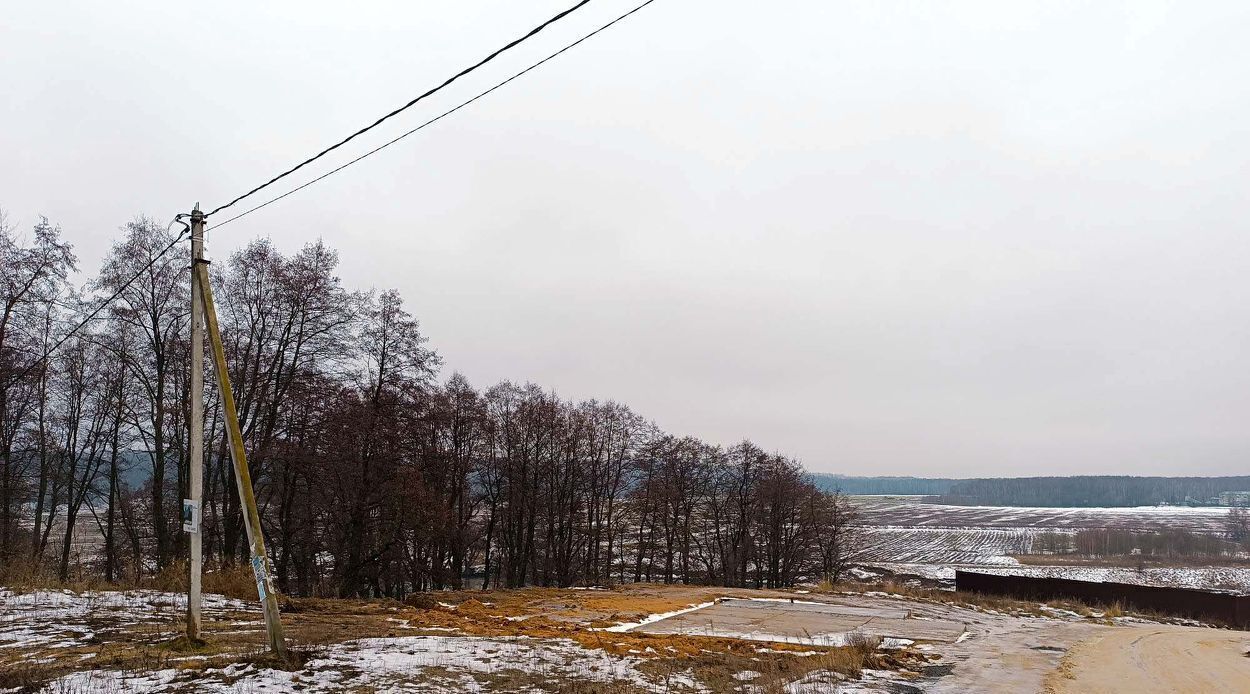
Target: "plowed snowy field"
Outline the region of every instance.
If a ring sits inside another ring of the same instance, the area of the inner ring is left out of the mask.
[[[1021,566],[1014,556],[1035,553],[1034,542],[1044,532],[1074,533],[1081,529],[1108,528],[1146,532],[1173,530],[1220,534],[1228,509],[1179,507],[1069,508],[973,507],[925,503],[914,497],[856,497],[865,525],[861,562],[895,572],[952,583],[956,568],[1039,576],[1049,576],[1158,585],[1250,591],[1250,568],[1235,566],[1150,567],[1145,569],[1060,566]]]

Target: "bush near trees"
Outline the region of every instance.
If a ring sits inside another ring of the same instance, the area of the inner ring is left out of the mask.
[[[1240,544],[1250,551],[1250,508],[1244,507],[1234,507],[1229,510],[1225,523],[1225,533],[1228,540]]]

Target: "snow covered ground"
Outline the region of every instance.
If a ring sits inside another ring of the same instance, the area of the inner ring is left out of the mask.
[[[91,671],[74,673],[57,679],[45,688],[50,692],[280,692],[394,691],[399,692],[489,692],[493,685],[510,690],[538,688],[545,681],[575,679],[580,681],[651,688],[652,683],[637,668],[638,658],[612,656],[603,651],[583,648],[569,640],[454,636],[414,636],[355,640],[331,646],[308,661],[302,669],[290,671],[240,664],[202,670],[171,668],[150,672]],[[671,683],[676,691],[697,689],[692,679],[678,675]]]
[[[1230,509],[1221,507],[1149,506],[1141,507],[1082,507],[1078,508],[966,506],[927,503],[914,499],[891,497],[857,497],[856,501],[867,524],[879,527],[920,527],[962,529],[989,528],[1034,528],[1044,530],[1075,530],[1085,528],[1112,528],[1142,530],[1184,529],[1195,532],[1219,532]]]
[[[1099,582],[1113,582],[1188,588],[1250,591],[1250,568],[1244,567],[1203,566],[1185,567],[1149,567],[1139,571],[1133,568],[1118,567],[1064,566],[1019,566],[1008,568],[991,567],[975,569],[984,573],[1046,577]]]
[[[97,669],[68,673],[49,682],[42,691],[55,693],[120,692],[329,692],[362,688],[383,691],[481,691],[492,682],[508,681],[523,689],[552,678],[649,686],[647,678],[636,668],[641,660],[582,647],[570,640],[437,635],[358,639],[315,650],[302,669],[288,671],[235,663],[221,668],[191,669],[176,666],[178,661],[201,659],[205,656],[169,657],[171,666],[148,671]],[[49,590],[21,593],[0,589],[0,655],[24,654],[43,663],[70,655],[82,661],[94,658],[111,643],[160,642],[176,636],[185,607],[185,595],[155,591],[83,592]],[[258,606],[216,595],[205,595],[205,620],[225,620],[242,630],[263,627]],[[668,684],[696,691],[693,680],[678,674]]]
[[[186,595],[147,590],[90,592],[76,593],[66,590],[42,590],[20,594],[0,588],[0,648],[66,648],[87,646],[105,639],[109,633],[132,629],[138,626],[164,622],[185,614]],[[202,609],[206,615],[222,617],[228,612],[254,613],[260,619],[259,607],[218,595],[205,594]]]

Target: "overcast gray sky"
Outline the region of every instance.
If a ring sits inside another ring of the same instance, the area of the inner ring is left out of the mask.
[[[352,287],[398,287],[448,365],[481,387],[503,378],[535,381],[569,398],[615,398],[675,432],[727,444],[743,438],[798,457],[812,470],[861,475],[1250,474],[1250,261],[1246,196],[1250,175],[1250,4],[1242,2],[953,3],[658,0],[651,7],[503,91],[312,188],[208,236],[217,257],[260,235],[288,251],[319,235],[341,251],[343,280]],[[558,1],[213,3],[92,2],[10,3],[0,26],[0,206],[24,228],[43,214],[62,225],[91,273],[119,227],[140,213],[164,220],[198,202],[214,207],[381,115],[573,2]],[[597,0],[470,79],[383,127],[332,164],[401,132],[631,7],[633,2]]]

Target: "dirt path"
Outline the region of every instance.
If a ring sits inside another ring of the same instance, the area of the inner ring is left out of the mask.
[[[1060,666],[1061,658],[1076,644],[1112,628],[1083,622],[1070,622],[1032,617],[1014,617],[976,612],[952,607],[938,607],[939,615],[945,619],[962,618],[968,629],[965,637],[954,644],[943,644],[932,649],[943,657],[939,662],[950,669],[935,681],[921,684],[919,690],[935,694],[963,694],[969,692],[1041,692],[1047,676]]]
[[[1250,693],[1250,633],[1203,628],[1163,626],[1139,626],[1104,630],[1073,648],[1056,671],[1047,677],[1045,691],[1055,694],[1095,694],[1100,692],[1169,693]]]

